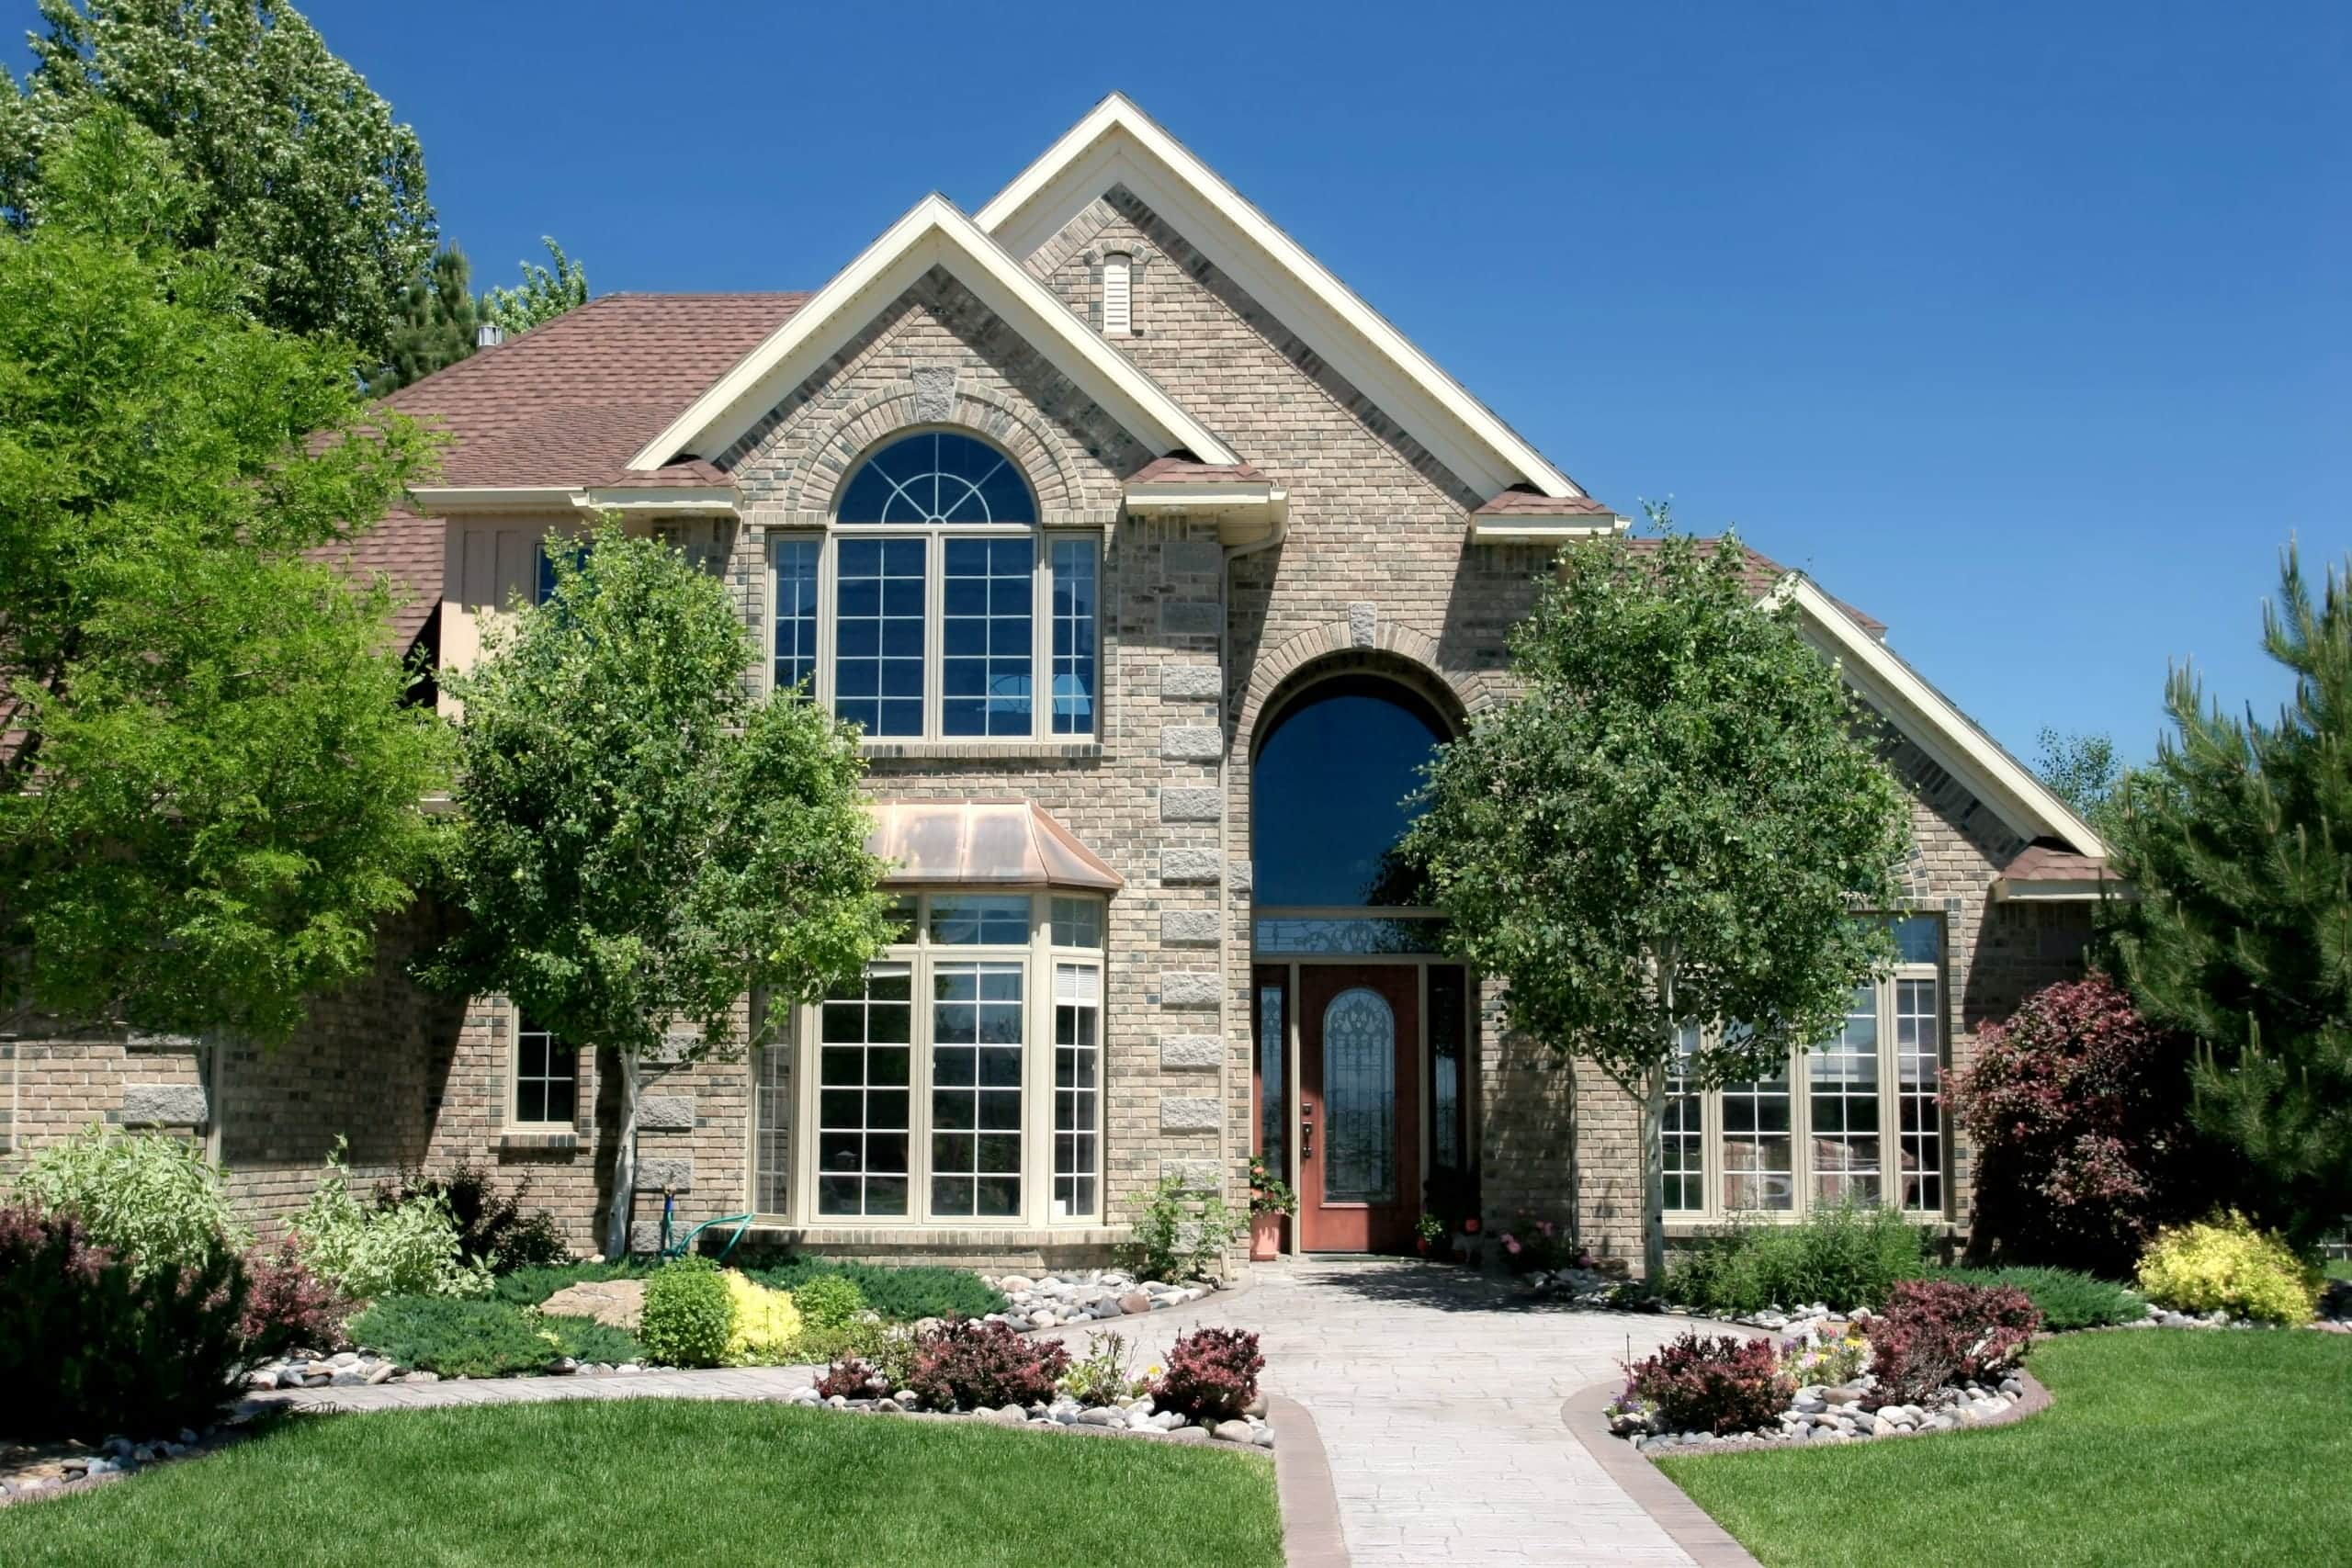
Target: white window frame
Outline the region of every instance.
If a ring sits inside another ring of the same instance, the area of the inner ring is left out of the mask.
[[[1933,1223],[1953,1215],[1954,1166],[1951,1118],[1939,1111],[1936,1172],[1940,1201],[1928,1208],[1900,1207],[1902,1181],[1901,1065],[1898,1000],[1905,981],[1935,986],[1934,1047],[1940,1083],[1948,1078],[1951,996],[1941,955],[1946,951],[1942,924],[1938,920],[1938,960],[1900,963],[1871,985],[1877,1021],[1877,1046],[1881,1205],[1920,1223]],[[1724,1201],[1724,1139],[1722,1089],[1698,1091],[1702,1121],[1700,1186],[1702,1207],[1665,1210],[1668,1226],[1697,1228],[1734,1222],[1747,1224],[1795,1224],[1836,1203],[1815,1197],[1810,1076],[1815,1051],[1793,1050],[1789,1062],[1792,1204],[1786,1209],[1729,1208]]]
[[[503,1123],[508,1129],[526,1133],[571,1132],[578,1129],[582,1095],[587,1086],[581,1066],[581,1048],[571,1045],[573,1103],[572,1114],[568,1118],[526,1121],[521,1114],[523,1039],[526,1032],[546,1037],[551,1050],[560,1043],[552,1030],[527,1030],[522,1008],[510,1002],[507,1009],[506,1078]],[[535,1081],[553,1082],[556,1075],[533,1075]]]
[[[909,1157],[910,1213],[902,1216],[822,1213],[818,1209],[820,1095],[821,1091],[822,1002],[796,1008],[787,1036],[767,1048],[790,1052],[789,1191],[785,1212],[762,1218],[803,1230],[1088,1229],[1105,1224],[1107,1117],[1109,1100],[1108,993],[1104,948],[1057,945],[1054,941],[1053,903],[1072,895],[1046,888],[1016,889],[967,885],[910,891],[914,918],[903,939],[876,955],[876,962],[907,964],[910,977]],[[932,1208],[933,977],[937,964],[1019,962],[1023,975],[1021,1203],[1012,1215],[935,1214]],[[1098,1062],[1092,1209],[1086,1213],[1055,1213],[1056,967],[1073,964],[1090,965],[1096,973]],[[1024,894],[1030,900],[1028,938],[1020,944],[955,944],[933,942],[929,931],[934,898]],[[764,1168],[754,1157],[748,1183],[755,1208],[763,1196]],[[1100,897],[1091,897],[1102,931],[1108,912]],[[762,1083],[774,1083],[775,1075],[763,1071]]]
[[[1010,748],[1094,742],[1101,737],[1108,660],[1102,635],[1105,567],[1102,529],[1054,527],[1037,524],[842,524],[834,519],[824,529],[818,564],[814,701],[835,712],[839,554],[842,540],[917,538],[923,542],[924,601],[922,721],[919,733],[866,736],[876,745],[936,745]],[[944,732],[944,591],[946,541],[962,539],[1002,540],[1026,537],[1031,543],[1031,716],[1027,732],[1006,735],[950,735]],[[1085,544],[1093,560],[1093,631],[1091,712],[1084,729],[1055,730],[1053,555],[1057,543]],[[784,540],[810,537],[808,530],[772,529],[763,553],[766,595],[761,634],[764,687],[775,691],[778,547]],[[922,429],[895,432],[868,449],[876,452]],[[954,433],[982,439],[977,432],[956,428]],[[1034,498],[1037,489],[1023,472]]]

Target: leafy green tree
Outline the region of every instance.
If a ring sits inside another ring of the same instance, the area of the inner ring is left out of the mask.
[[[475,352],[479,310],[469,288],[469,263],[461,251],[451,245],[436,253],[426,273],[411,283],[402,300],[400,317],[392,329],[388,360],[368,384],[370,395],[381,396],[466,358]]]
[[[1512,670],[1524,690],[1438,754],[1405,849],[1428,870],[1453,953],[1504,983],[1508,1023],[1564,1054],[1586,1057],[1639,1102],[1644,1146],[1645,1261],[1650,1281],[1664,1278],[1662,1125],[1667,1084],[1686,1025],[1707,1030],[1689,1066],[1702,1085],[1747,1078],[1839,1030],[1854,988],[1892,956],[1886,933],[1857,912],[1889,907],[1907,840],[1907,800],[1870,744],[1876,725],[1796,628],[1792,605],[1753,598],[1740,582],[1741,547],[1728,532],[1712,549],[1677,533],[1661,507],[1652,516],[1666,535],[1646,557],[1621,539],[1572,545],[1511,638]]]
[[[757,655],[723,584],[659,541],[628,537],[608,522],[583,550],[550,540],[556,587],[543,604],[517,609],[511,629],[492,628],[483,662],[445,682],[464,703],[453,886],[469,920],[432,968],[444,986],[504,993],[563,1040],[610,1050],[623,1086],[622,1124],[608,1219],[608,1256],[628,1250],[638,1110],[644,1086],[668,1071],[759,1043],[791,1007],[855,977],[887,934],[854,731],[805,700],[748,695],[744,676]],[[747,1028],[737,1018],[746,996],[765,997]]]
[[[2154,766],[2126,784],[2115,842],[2115,868],[2139,897],[2111,906],[2113,940],[2133,997],[2150,1021],[2199,1041],[2191,1114],[2200,1130],[2238,1148],[2252,1177],[2245,1200],[2266,1223],[2307,1244],[2352,1216],[2352,580],[2331,568],[2316,603],[2293,546],[2285,552],[2278,598],[2264,606],[2263,647],[2295,680],[2294,695],[2271,724],[2209,706],[2192,669],[2174,670],[2165,704],[2177,733],[2163,739]]]
[[[339,336],[373,361],[386,352],[405,291],[433,254],[437,230],[417,137],[349,65],[329,51],[310,21],[283,0],[235,0],[214,6],[182,0],[39,0],[48,32],[32,39],[37,62],[24,90],[0,92],[0,204],[21,224],[40,220],[42,203],[35,174],[48,152],[94,104],[113,104],[166,141],[195,184],[195,202],[178,239],[188,247],[217,250],[254,269],[253,307],[264,323],[295,333]]]
[[[390,643],[389,591],[358,587],[305,554],[348,540],[398,498],[430,454],[413,425],[365,409],[340,350],[253,324],[239,266],[181,245],[202,201],[154,138],[118,111],[100,109],[48,151],[39,197],[49,220],[27,235],[0,235],[0,1021],[32,1008],[165,1030],[232,1029],[268,1041],[294,1028],[308,993],[368,971],[378,921],[408,902],[431,845],[418,801],[447,778],[445,727],[402,700],[413,680]]]
[[[517,335],[588,300],[590,291],[582,266],[566,254],[552,237],[542,236],[554,265],[551,269],[526,261],[521,264],[525,282],[517,288],[492,288],[481,299],[482,317],[498,324],[509,336]]]
[[[2094,732],[2067,733],[2045,727],[2037,737],[2038,755],[2034,769],[2037,777],[2104,837],[2111,829],[2125,771],[2109,735]]]

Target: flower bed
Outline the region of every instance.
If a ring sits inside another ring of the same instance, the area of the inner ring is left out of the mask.
[[[1778,1342],[1688,1334],[1655,1356],[1629,1366],[1626,1391],[1608,1408],[1611,1430],[1645,1451],[1816,1442],[1848,1442],[1974,1427],[2002,1417],[2027,1393],[2021,1359],[2040,1316],[2019,1291],[1948,1281],[1912,1281],[1897,1286],[1886,1313],[1804,1316]]]

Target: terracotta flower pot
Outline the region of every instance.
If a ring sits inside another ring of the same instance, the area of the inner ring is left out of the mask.
[[[1276,1213],[1257,1213],[1250,1216],[1250,1260],[1255,1261],[1273,1261],[1280,1256],[1282,1227],[1284,1216]]]

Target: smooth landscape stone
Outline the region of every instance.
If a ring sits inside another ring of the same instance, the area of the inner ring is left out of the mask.
[[[1227,1420],[1216,1424],[1213,1435],[1220,1440],[1249,1445],[1252,1440],[1252,1431],[1247,1422],[1239,1420]]]

